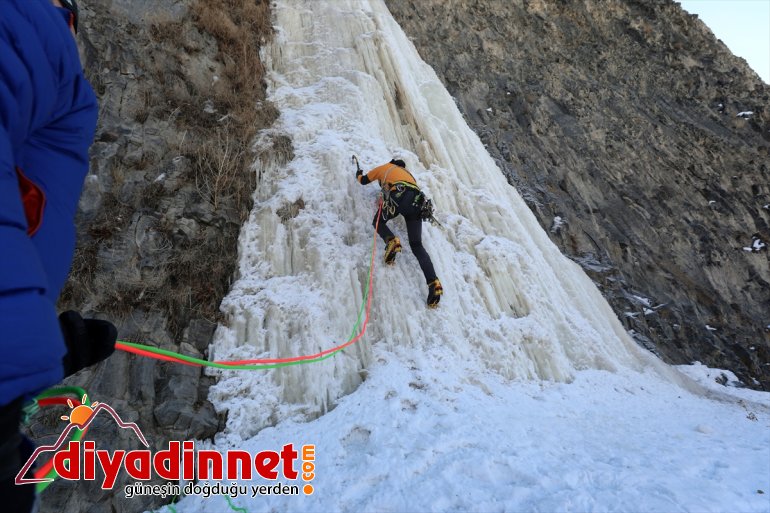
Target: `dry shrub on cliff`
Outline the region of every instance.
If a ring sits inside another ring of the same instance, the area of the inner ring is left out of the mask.
[[[216,99],[217,109],[229,113],[241,127],[254,126],[261,115],[268,114],[254,107],[253,103],[264,99],[264,87],[263,83],[265,71],[259,56],[259,50],[268,35],[272,32],[269,1],[265,0],[200,0],[193,6],[194,20],[199,28],[213,36],[217,41],[220,61],[224,64],[223,75],[225,82],[224,87],[220,87]]]
[[[192,21],[197,30],[214,38],[217,46],[218,79],[211,87],[201,88],[194,80],[184,79],[185,87],[169,92],[174,98],[167,98],[167,104],[175,109],[177,124],[188,132],[181,152],[190,162],[190,179],[201,199],[211,206],[215,218],[228,219],[216,240],[201,233],[191,239],[178,244],[174,255],[168,263],[168,278],[164,286],[165,293],[159,296],[162,306],[169,314],[171,326],[180,329],[192,315],[216,320],[220,299],[227,293],[237,254],[238,223],[246,218],[251,207],[251,195],[256,185],[256,178],[250,167],[251,161],[249,147],[259,129],[270,125],[277,116],[275,109],[265,100],[264,69],[258,51],[272,32],[269,1],[265,0],[198,0],[192,7]],[[154,32],[170,37],[183,37],[162,29]],[[230,218],[227,210],[237,212],[237,219]],[[189,42],[179,42],[180,47],[190,46]]]
[[[126,315],[135,310],[162,311],[174,338],[179,339],[192,318],[219,319],[219,304],[227,291],[236,265],[239,226],[248,215],[257,178],[251,167],[254,157],[250,147],[258,130],[271,125],[278,113],[265,98],[264,69],[259,54],[260,47],[272,36],[269,0],[194,0],[185,17],[160,13],[147,20],[147,26],[133,26],[130,36],[142,50],[142,58],[135,61],[137,76],[145,76],[133,102],[126,102],[126,115],[150,134],[158,134],[151,144],[143,145],[140,155],[120,138],[120,131],[113,131],[121,147],[115,150],[117,160],[101,205],[81,235],[70,279],[62,297],[62,305],[77,307],[93,300],[93,309],[115,316]],[[150,258],[134,258],[131,272],[114,278],[109,284],[98,278],[106,248],[134,251],[131,235],[137,217],[152,220],[150,228],[172,244]],[[91,77],[101,95],[108,95],[110,80],[98,72]],[[105,76],[123,71],[120,63],[104,58]],[[185,198],[189,202],[180,209],[179,198]]]
[[[194,23],[202,31],[216,39],[221,76],[215,85],[205,91],[195,92],[180,116],[197,127],[206,127],[206,134],[198,142],[191,142],[182,150],[191,161],[195,184],[202,197],[218,209],[222,198],[233,197],[241,219],[246,217],[254,184],[254,178],[248,168],[250,163],[248,147],[260,127],[268,126],[278,114],[270,104],[261,102],[265,97],[264,77],[265,71],[259,56],[259,49],[271,32],[269,1],[265,0],[197,0],[192,9]],[[201,109],[202,104],[210,105],[208,109]]]
[[[223,128],[216,131],[215,136],[204,141],[196,147],[192,156],[195,185],[200,197],[209,202],[216,211],[219,207],[224,196],[235,196],[236,203],[241,206],[236,189],[248,189],[243,184],[250,185],[253,181],[248,179],[244,180],[240,175],[249,171],[244,169],[244,158],[245,144],[241,141],[236,140],[230,130]]]
[[[113,315],[126,315],[135,309],[164,312],[174,339],[179,339],[191,318],[219,319],[219,304],[229,288],[236,261],[239,225],[248,215],[257,178],[250,167],[254,157],[249,149],[258,130],[272,124],[278,113],[265,98],[264,70],[258,50],[272,35],[269,0],[195,0],[183,18],[159,14],[131,34],[145,50],[136,70],[147,78],[128,114],[151,133],[163,134],[160,146],[146,145],[138,159],[120,161],[125,168],[112,179],[111,190],[104,194],[103,205],[81,239],[71,279],[62,300],[68,304],[95,301],[95,309]],[[130,232],[133,212],[140,212],[155,223],[150,227],[173,244],[154,261],[137,259],[134,279],[116,278],[101,294],[93,295],[90,289],[104,284],[93,279],[100,265],[99,248],[126,243],[125,234]],[[184,211],[166,210],[182,197],[190,200]],[[141,186],[122,187],[124,175]],[[179,223],[182,219],[196,228],[184,231]],[[168,180],[159,179],[166,171],[174,176]],[[136,283],[137,272],[144,277],[143,283]],[[125,147],[118,154],[130,153]]]

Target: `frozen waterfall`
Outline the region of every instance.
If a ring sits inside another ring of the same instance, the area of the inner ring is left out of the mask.
[[[229,321],[218,329],[212,352],[216,359],[295,356],[315,353],[344,342],[353,328],[366,284],[378,187],[374,184],[362,188],[355,180],[350,155],[357,154],[365,171],[396,156],[403,158],[425,192],[434,200],[443,229],[424,223],[423,239],[446,291],[438,310],[425,308],[427,289],[415,258],[408,248],[403,220],[391,221],[390,226],[404,240],[404,250],[393,269],[382,266],[382,243],[378,240],[371,319],[365,337],[358,343],[324,362],[253,373],[225,372],[212,392],[212,401],[226,408],[230,399],[239,398],[229,417],[255,431],[282,418],[315,416],[325,411],[335,399],[354,390],[365,377],[376,344],[385,348],[446,346],[457,359],[466,360],[506,377],[569,381],[579,369],[653,368],[664,374],[674,373],[632,341],[598,290],[580,267],[561,254],[469,127],[433,70],[425,63],[380,0],[336,0],[332,2],[280,0],[273,9],[276,38],[263,55],[269,70],[269,98],[281,112],[277,124],[257,140],[257,152],[287,135],[293,143],[293,158],[287,162],[258,159],[254,169],[260,176],[253,211],[241,232],[238,277],[222,307]]]

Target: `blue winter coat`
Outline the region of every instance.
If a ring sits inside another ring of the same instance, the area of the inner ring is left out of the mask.
[[[28,396],[58,382],[63,377],[62,360],[65,348],[54,305],[69,273],[75,242],[74,218],[84,179],[88,170],[88,149],[93,139],[97,115],[96,97],[84,76],[76,45],[67,25],[67,11],[53,6],[49,0],[0,0],[0,406],[20,396]]]

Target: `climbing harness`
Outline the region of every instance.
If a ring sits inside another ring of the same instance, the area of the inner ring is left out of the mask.
[[[389,187],[387,180],[388,175],[393,168],[397,167],[394,163],[387,170],[382,180],[381,191],[383,206],[384,218],[387,220],[394,218],[397,214],[398,205],[397,200],[405,189],[403,184],[407,182],[398,182],[398,185],[394,185],[394,187]],[[400,192],[396,190],[397,187],[401,187]],[[395,190],[397,194],[392,194]]]
[[[398,181],[389,185],[387,181],[388,175],[394,167],[401,167],[393,164],[388,169],[383,177],[381,190],[383,219],[386,221],[393,218],[397,215],[398,205],[398,201],[406,190],[413,190],[417,192],[411,204],[418,209],[422,221],[430,222],[434,226],[442,226],[435,217],[434,212],[434,204],[417,185],[403,181]],[[362,173],[357,157],[353,155],[351,160],[355,163],[357,171]],[[415,182],[413,175],[406,169],[402,168],[410,175]]]
[[[425,195],[419,188],[406,182],[397,182],[392,189],[391,187],[388,197],[390,201],[388,208],[392,209],[393,213],[390,217],[395,217],[395,212],[398,205],[398,201],[403,193],[410,189],[416,191],[412,204],[418,211],[422,221],[429,222],[435,226],[441,226],[434,216],[434,208],[432,200]]]

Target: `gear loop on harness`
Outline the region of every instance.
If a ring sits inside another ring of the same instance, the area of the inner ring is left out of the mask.
[[[390,194],[390,191],[383,189],[382,196],[382,210],[385,215],[383,217],[387,220],[394,218],[396,214],[398,206],[395,196]]]

